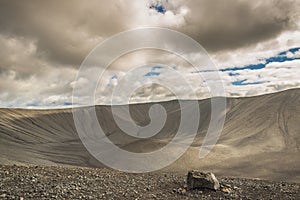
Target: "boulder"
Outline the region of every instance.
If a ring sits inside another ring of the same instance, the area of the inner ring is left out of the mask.
[[[220,186],[219,182],[213,173],[210,172],[206,173],[198,171],[196,171],[192,170],[194,171],[189,171],[187,175],[187,189],[190,190],[197,189],[206,188],[214,190],[219,190]]]

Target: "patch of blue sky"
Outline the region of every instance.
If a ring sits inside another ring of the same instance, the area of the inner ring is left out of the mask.
[[[224,72],[229,71],[236,71],[248,69],[253,70],[257,70],[265,68],[267,64],[274,62],[284,62],[289,61],[296,60],[300,59],[300,57],[293,58],[287,57],[287,53],[289,52],[293,53],[297,52],[300,48],[298,47],[296,48],[292,48],[286,51],[282,52],[281,52],[275,56],[268,58],[264,60],[260,63],[256,64],[252,64],[241,67],[237,67],[221,69],[220,71]]]
[[[266,64],[262,63],[258,63],[260,64],[255,64],[247,65],[243,67],[237,67],[229,68],[221,69],[219,70],[223,72],[230,71],[236,71],[248,69],[252,70],[256,70],[260,69],[265,68]]]
[[[289,49],[290,52],[294,53],[300,50],[300,47],[296,47],[296,48]]]
[[[153,71],[149,72],[143,75],[146,77],[157,76],[158,76],[162,73],[159,72],[158,72]]]
[[[294,53],[300,50],[300,47],[294,47],[296,48],[292,48],[286,51],[280,53],[277,55],[282,56],[287,55],[288,52]]]
[[[277,56],[266,59],[266,64],[268,64],[274,62],[284,62],[289,61],[296,60],[300,59],[300,57],[292,58],[287,57],[287,55],[280,55],[282,56]]]
[[[153,65],[152,70],[162,69],[164,67],[160,66],[154,66]]]
[[[150,7],[148,8],[153,9],[160,13],[164,14],[166,12],[166,8],[162,5],[158,3],[150,5]]]
[[[218,70],[201,70],[199,71],[194,71],[190,73],[194,74],[207,72],[214,72]]]
[[[235,73],[231,72],[230,71],[229,76],[237,76],[241,74],[239,73]]]
[[[239,86],[252,85],[256,85],[266,83],[265,81],[250,82],[247,82],[247,79],[242,79],[244,80],[240,80],[232,82],[232,85]]]
[[[279,53],[275,56],[267,58],[268,59],[261,60],[261,63],[256,64],[252,64],[241,67],[236,67],[221,69],[217,71],[225,72],[229,72],[228,75],[231,76],[236,76],[241,75],[236,71],[240,71],[248,69],[249,70],[257,70],[265,68],[267,64],[275,62],[283,62],[295,60],[300,60],[300,57],[288,57],[288,53],[291,52],[291,53],[295,53],[300,50],[300,47],[295,47],[297,48],[292,48],[286,51],[281,52]],[[253,85],[257,85],[262,84],[267,82],[262,81],[252,82],[246,82],[249,80],[245,79],[242,79],[244,80],[238,80],[230,83],[233,84],[231,85],[238,86]],[[202,70],[193,72],[191,73],[198,73],[213,72],[216,70]]]

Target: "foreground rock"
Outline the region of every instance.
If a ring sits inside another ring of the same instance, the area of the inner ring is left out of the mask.
[[[220,189],[220,185],[219,182],[213,173],[209,172],[210,173],[199,172],[201,171],[196,171],[192,170],[194,171],[189,171],[187,177],[187,188],[188,190],[205,188],[214,190],[218,190]]]

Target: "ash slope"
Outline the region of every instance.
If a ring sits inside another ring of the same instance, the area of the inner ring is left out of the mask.
[[[217,144],[209,155],[205,159],[198,160],[199,147],[205,135],[210,119],[210,99],[198,101],[201,112],[201,118],[197,136],[193,144],[185,154],[173,164],[164,170],[173,171],[179,171],[194,168],[212,171],[219,175],[234,176],[300,182],[300,159],[299,155],[300,133],[299,119],[300,115],[300,88],[277,93],[254,97],[227,99],[227,113],[225,125]],[[40,110],[6,109],[2,108],[0,112],[0,164],[9,164],[68,165],[86,167],[105,167],[88,153],[78,136],[75,128],[71,109],[53,110]],[[135,152],[148,152],[160,148],[169,142],[177,131],[180,118],[180,108],[177,101],[171,101],[158,103],[166,108],[168,118],[164,127],[156,136],[149,139],[138,139],[124,134],[114,122],[110,106],[97,106],[96,110],[101,126],[110,139],[117,145],[125,149]],[[152,104],[142,104],[130,105],[131,116],[141,126],[149,124],[148,110]]]

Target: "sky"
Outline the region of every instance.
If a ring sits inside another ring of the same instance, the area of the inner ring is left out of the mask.
[[[84,59],[97,45],[116,34],[129,30],[146,27],[157,27],[166,28],[184,33],[202,45],[216,66],[224,85],[226,96],[231,97],[238,97],[251,96],[275,92],[300,87],[300,0],[259,0],[255,1],[241,0],[153,0],[75,1],[31,1],[0,1],[0,107],[44,108],[67,107],[72,106],[72,92],[75,86],[81,86],[83,91],[81,98],[85,98],[84,89],[89,82],[86,78],[76,79],[78,71]],[[181,87],[182,92],[178,97],[184,99],[200,99],[211,97],[204,80],[199,80],[199,74],[209,75],[216,72],[205,70],[196,70],[178,56],[161,50],[147,49],[132,52],[122,56],[109,66],[97,84],[96,99],[95,104],[110,104],[112,93],[122,78],[126,79],[126,74],[135,67],[145,63],[160,63],[145,68],[136,80],[157,78],[175,82],[179,80],[174,74],[170,74],[166,68],[170,67],[183,75],[196,90],[196,95],[191,93],[190,88]],[[162,85],[150,84],[136,90],[132,95],[130,103],[168,100],[174,98],[173,93]],[[104,66],[98,66],[90,69],[90,73]]]

